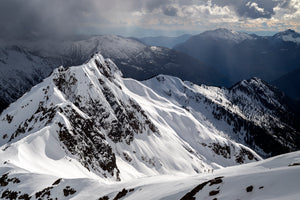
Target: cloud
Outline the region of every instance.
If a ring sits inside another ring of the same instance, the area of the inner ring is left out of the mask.
[[[163,7],[163,9],[162,9],[164,14],[168,16],[177,16],[178,12],[178,9],[176,7],[172,6],[165,6],[167,7]]]
[[[275,8],[275,9],[278,14],[279,18],[283,19],[287,21],[296,21],[300,22],[300,1],[298,0],[291,0],[289,1],[284,2],[279,6]]]
[[[300,23],[300,0],[199,0],[132,0],[128,1],[120,0],[25,0],[2,0],[0,3],[0,37],[5,38],[51,37],[63,38],[73,34],[83,33],[84,34],[94,34],[103,33],[122,34],[122,31],[131,32],[129,29],[143,30],[152,29],[162,30],[166,31],[167,29],[174,30],[201,31],[207,29],[212,29],[220,27],[236,29],[265,27],[258,24],[268,24],[267,28],[270,28],[276,24],[292,24],[297,27]]]
[[[238,0],[240,1],[232,0],[213,0],[213,4],[214,3],[218,5],[227,5],[232,7],[240,17],[244,17],[252,19],[263,18],[268,18],[268,19],[275,15],[274,8],[278,7],[283,7],[289,4],[290,0],[262,0],[264,1],[258,0],[250,0],[252,1],[246,0]]]
[[[252,8],[257,12],[261,13],[265,13],[264,9],[259,7],[257,3],[253,2],[250,2],[250,1],[245,5],[251,9]]]
[[[246,3],[245,6],[241,7],[238,9],[238,13],[242,16],[243,16],[255,19],[258,18],[271,18],[272,14],[274,14],[274,12],[272,8],[270,11],[265,11],[265,9],[261,7],[259,7],[258,3],[249,1],[249,2]]]
[[[63,0],[65,1],[57,0],[28,0],[24,1],[14,0],[4,0],[0,2],[0,36],[5,38],[25,38],[34,36],[37,37],[60,37],[74,34],[79,32],[82,27],[94,22],[95,17],[98,24],[106,22],[105,16],[101,16],[101,12],[97,12],[97,1],[91,0],[82,1],[80,0]],[[109,6],[104,4],[107,8]]]

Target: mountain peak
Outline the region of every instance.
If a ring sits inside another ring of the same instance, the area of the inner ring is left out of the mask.
[[[250,35],[246,33],[240,32],[235,31],[224,28],[221,28],[210,31],[206,31],[198,35],[201,36],[207,37],[211,38],[219,40],[219,39],[224,40],[232,41],[236,43],[238,43],[244,40],[248,39],[252,39],[254,38]]]
[[[287,42],[293,42],[299,44],[300,44],[300,34],[297,32],[291,29],[288,29],[284,31],[278,33],[273,36],[274,39],[281,40]]]
[[[291,29],[287,29],[287,30],[276,33],[275,35],[286,35],[293,34],[297,34],[297,32],[295,30]]]
[[[243,80],[237,83],[230,88],[230,89],[234,89],[242,87],[250,87],[254,89],[254,88],[263,87],[272,87],[272,88],[274,87],[270,85],[261,79],[257,77],[252,77],[252,78],[245,80]]]
[[[33,164],[32,172],[42,173],[49,173],[49,165],[54,166],[58,158],[64,165],[64,173],[59,172],[56,176],[67,178],[74,177],[69,169],[74,167],[74,163],[78,163],[80,173],[79,177],[85,177],[85,173],[96,175],[103,179],[114,180],[127,180],[138,177],[162,174],[174,174],[178,173],[193,174],[201,173],[208,169],[260,160],[259,156],[253,151],[245,146],[225,137],[218,130],[205,128],[203,120],[197,119],[181,106],[166,100],[151,88],[135,80],[122,78],[121,73],[113,62],[95,53],[89,61],[82,65],[66,68],[58,67],[51,75],[6,109],[0,117],[0,145],[7,145],[7,156],[12,151],[18,152],[24,149],[27,144],[33,145],[41,143],[39,152],[46,152],[38,156],[26,157],[26,159],[16,152],[17,158],[9,158],[14,165],[22,167],[24,159],[28,163],[38,160],[34,163],[51,163],[47,165],[40,166]],[[155,80],[164,83],[174,84],[172,90],[182,94],[182,81],[165,76],[158,76]],[[29,149],[26,155],[35,155],[36,153]],[[172,151],[173,157],[169,159],[169,151]],[[192,128],[186,131],[184,124]],[[5,159],[0,153],[0,158]]]

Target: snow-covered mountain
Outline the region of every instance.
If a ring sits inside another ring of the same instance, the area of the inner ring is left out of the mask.
[[[273,39],[286,42],[290,42],[299,44],[300,42],[300,34],[294,31],[295,30],[288,29],[288,30],[281,32],[278,33],[273,36]]]
[[[221,75],[190,56],[166,48],[149,46],[143,44],[135,40],[113,35],[103,35],[64,41],[32,40],[24,41],[2,42],[0,54],[0,78],[1,82],[0,87],[0,101],[1,103],[0,112],[10,103],[17,99],[29,89],[47,76],[56,67],[60,65],[67,66],[79,65],[88,60],[95,52],[99,52],[105,56],[111,58],[119,67],[125,76],[141,80],[149,78],[161,73],[177,76],[186,80],[190,80],[196,83],[204,83],[208,84],[217,83],[224,81]]]
[[[131,178],[151,175],[181,173],[196,174],[208,169],[234,165],[261,159],[258,155],[250,149],[224,136],[217,129],[206,127],[203,123],[184,108],[157,94],[150,88],[135,80],[121,78],[121,73],[110,60],[104,60],[101,55],[95,55],[89,62],[81,66],[66,69],[62,67],[55,70],[52,75],[36,86],[2,113],[0,125],[1,140],[0,144],[4,149],[3,154],[9,155],[11,163],[21,168],[26,163],[32,163],[38,158],[50,162],[31,164],[31,170],[38,172],[42,169],[48,172],[48,165],[56,166],[60,163],[68,163],[73,160],[76,165],[79,163],[87,169],[104,178],[127,180]],[[170,159],[169,152],[174,152],[174,158]],[[4,163],[8,159],[1,155]],[[12,154],[18,157],[13,158]]]
[[[289,177],[294,177],[292,185],[297,178],[299,153],[279,157],[279,162],[274,159],[240,167],[226,169],[225,167],[262,160],[260,156],[246,145],[254,147],[262,156],[271,155],[254,139],[252,127],[262,130],[259,134],[271,134],[266,127],[273,129],[283,127],[287,130],[288,124],[277,120],[281,119],[273,111],[280,108],[280,114],[286,114],[286,108],[281,103],[279,94],[259,79],[244,81],[229,90],[184,82],[175,77],[160,75],[143,82],[127,78],[122,78],[122,74],[112,61],[96,54],[86,63],[80,66],[67,68],[59,67],[49,76],[2,112],[0,116],[0,198],[39,199],[53,198],[68,199],[72,198],[119,199],[126,196],[135,199],[160,189],[159,193],[148,198],[159,199],[164,197],[176,199],[189,195],[212,195],[228,195],[228,188],[235,186],[239,188],[239,195],[247,195],[248,187],[253,186],[255,195],[270,195],[269,183],[277,178],[282,177],[281,173],[287,173]],[[285,151],[293,150],[299,140],[294,140],[295,135],[287,132],[287,136],[266,137],[271,143],[275,141],[278,148]],[[261,173],[271,174],[274,179],[252,182],[249,173],[252,169],[255,177],[263,177]],[[200,186],[193,190],[199,183],[205,190],[205,194],[198,194]],[[220,192],[212,192],[206,185],[215,187]],[[266,192],[259,193],[260,187],[265,187]],[[282,139],[286,139],[287,144],[281,144]],[[236,183],[236,179],[241,180],[244,184]],[[253,94],[252,89],[256,92],[259,97]],[[254,143],[246,142],[252,138]],[[272,120],[263,118],[272,116]],[[223,186],[222,181],[229,182]],[[293,192],[299,193],[291,186]],[[284,193],[284,197],[291,197]],[[259,92],[266,91],[265,95]],[[283,186],[278,183],[276,187]],[[276,150],[270,149],[276,154]],[[215,178],[221,175],[225,177]]]
[[[229,41],[227,42],[239,43],[245,40],[251,40],[256,38],[256,35],[250,35],[246,33],[242,32],[238,32],[236,31],[230,30],[223,28],[219,28],[219,29],[208,31],[206,31],[196,36],[194,36],[195,38],[199,37],[203,38],[210,39],[217,41],[223,40]]]
[[[159,74],[169,74],[183,79],[192,81],[196,83],[213,84],[211,83],[221,84],[224,80],[223,75],[203,64],[199,61],[187,55],[164,47],[148,46],[133,39],[126,38],[119,36],[106,35],[102,36],[96,36],[86,40],[82,40],[74,42],[70,45],[64,45],[69,47],[64,54],[76,58],[80,58],[81,63],[89,59],[90,55],[96,52],[100,53],[105,57],[111,58],[117,65],[119,69],[123,72],[124,76],[140,80],[144,80]]]
[[[225,135],[239,142],[249,146],[261,155],[265,157],[277,155],[282,153],[296,150],[300,148],[299,138],[300,134],[296,129],[297,119],[287,104],[287,100],[284,94],[274,87],[257,78],[241,81],[229,89],[207,86],[203,85],[199,86],[187,81],[183,82],[179,79],[173,77],[160,75],[143,83],[162,96],[169,99],[174,103],[184,108],[198,119],[202,119],[207,127],[213,127]],[[264,143],[267,139],[268,143]]]

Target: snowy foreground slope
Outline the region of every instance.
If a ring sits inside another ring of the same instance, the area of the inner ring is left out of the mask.
[[[0,194],[2,199],[89,199],[94,200],[122,199],[127,200],[146,199],[153,200],[162,199],[166,200],[193,199],[214,199],[231,200],[235,199],[250,200],[256,199],[257,200],[265,199],[274,200],[298,200],[300,196],[299,186],[300,172],[300,151],[292,153],[286,154],[253,163],[220,169],[216,170],[211,173],[205,173],[198,175],[163,175],[146,177],[123,182],[107,183],[95,178],[61,178],[56,176],[34,173],[21,169],[16,168],[8,163],[6,167],[1,166],[0,171],[3,175],[0,178]]]
[[[115,64],[98,54],[93,57],[89,62],[83,65],[66,69],[62,67],[58,68],[47,78],[2,112],[0,119],[0,197],[14,199],[18,197],[22,199],[71,198],[84,199],[88,197],[92,199],[120,199],[125,193],[135,199],[147,198],[158,199],[165,197],[172,199],[182,196],[197,185],[211,179],[220,174],[227,175],[224,179],[233,182],[235,177],[242,180],[253,180],[248,175],[243,173],[257,172],[258,177],[267,170],[260,167],[266,162],[272,162],[273,159],[248,165],[249,169],[242,173],[243,169],[248,167],[222,168],[250,162],[261,160],[260,156],[252,150],[239,142],[237,138],[232,136],[231,129],[228,125],[220,126],[211,122],[208,118],[201,115],[197,106],[193,107],[189,104],[182,105],[182,98],[169,98],[177,91],[181,90],[180,84],[187,84],[173,77],[159,76],[143,83],[130,79],[124,79]],[[159,89],[166,89],[162,86],[152,87],[153,81],[163,81],[167,78],[180,83],[172,86],[165,97]],[[282,173],[295,174],[300,167],[294,166],[280,171],[281,167],[275,166],[273,177],[280,178]],[[287,157],[283,156],[282,166],[292,165],[300,154],[294,153]],[[233,112],[240,113],[239,108]],[[214,181],[220,183],[220,178]],[[235,183],[238,187],[243,185]],[[231,187],[230,183],[226,187]]]

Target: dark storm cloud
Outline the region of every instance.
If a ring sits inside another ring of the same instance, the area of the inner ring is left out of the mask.
[[[0,0],[0,35],[1,39],[12,38],[47,37],[57,37],[59,38],[80,33],[87,34],[96,33],[121,33],[131,27],[138,28],[151,28],[163,24],[163,28],[166,30],[171,23],[194,25],[198,20],[209,23],[213,26],[216,20],[216,16],[227,15],[233,18],[238,18],[242,21],[248,18],[254,19],[261,18],[270,18],[276,14],[274,8],[279,7],[291,14],[295,13],[299,7],[290,4],[291,0],[197,0],[113,0]],[[168,20],[170,16],[173,17],[172,21]]]
[[[178,10],[176,7],[170,6],[165,6],[167,7],[163,7],[163,13],[168,16],[177,16]]]
[[[0,0],[0,37],[3,38],[22,38],[21,39],[33,37],[62,37],[79,33],[86,33],[88,29],[95,32],[101,32],[102,27],[106,25],[113,25],[113,21],[114,17],[118,17],[122,20],[122,15],[130,15],[130,12],[146,10],[147,13],[150,13],[156,9],[162,10],[165,15],[176,16],[177,10],[170,5],[171,0],[132,0],[128,1],[118,0]]]
[[[142,8],[144,8],[149,11],[153,11],[154,9],[161,8],[164,6],[171,4],[173,2],[170,0],[143,0],[145,1],[141,0],[134,0],[137,2],[139,1],[143,1],[144,3],[144,5],[142,5]]]
[[[2,0],[0,3],[0,36],[3,38],[7,37],[14,38],[23,38],[35,36],[38,37],[59,37],[72,34],[77,31],[84,21],[89,17],[88,13],[93,10],[93,2],[89,0],[88,1],[70,0],[50,0],[52,1],[44,0]]]

